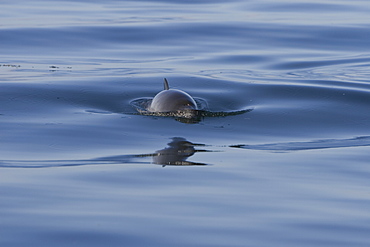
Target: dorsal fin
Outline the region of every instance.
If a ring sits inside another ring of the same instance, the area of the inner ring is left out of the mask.
[[[168,82],[166,78],[164,78],[164,90],[169,90],[169,86]]]

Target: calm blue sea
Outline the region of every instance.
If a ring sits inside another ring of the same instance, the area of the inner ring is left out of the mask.
[[[366,0],[281,0],[232,0],[228,1],[210,0],[61,1],[54,0],[14,1],[2,0],[0,4],[0,246],[8,247],[98,247],[102,246],[159,247],[268,247],[272,246],[297,247],[366,247],[370,244],[370,2]],[[130,102],[136,99],[152,97],[163,89],[163,78],[167,78],[171,87],[183,90],[207,103],[209,112],[229,113],[252,109],[242,114],[216,114],[203,117],[199,122],[185,123],[172,117],[140,115]]]

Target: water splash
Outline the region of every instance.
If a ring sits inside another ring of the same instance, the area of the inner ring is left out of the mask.
[[[199,123],[203,118],[208,117],[222,117],[233,116],[243,114],[249,112],[253,110],[252,108],[233,111],[221,111],[219,112],[209,111],[208,104],[204,99],[198,98],[194,98],[197,104],[197,110],[182,110],[170,112],[152,112],[147,110],[150,105],[153,98],[139,98],[134,100],[133,99],[130,103],[137,111],[140,115],[163,117],[173,117],[178,121],[184,123]]]

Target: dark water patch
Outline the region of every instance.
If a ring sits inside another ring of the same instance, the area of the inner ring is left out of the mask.
[[[239,65],[242,64],[247,64],[252,67],[256,65],[257,64],[263,64],[274,61],[275,59],[270,55],[255,55],[239,54],[229,55],[231,54],[224,55],[220,55],[216,54],[206,59],[197,59],[197,62],[205,62],[211,64],[216,63],[221,65],[228,64],[228,65],[233,64]]]
[[[223,3],[223,1],[221,0],[191,0],[187,1],[177,0],[174,1],[170,0],[157,0],[154,2],[161,3],[178,4],[182,5],[186,5],[190,4],[191,5],[200,6],[208,4]],[[138,0],[138,2],[150,2],[147,0]],[[230,1],[233,2],[235,1]]]
[[[314,11],[317,13],[328,13],[332,12],[336,13],[340,12],[357,11],[361,10],[361,8],[343,3],[331,3],[327,2],[315,3],[302,2],[298,3],[278,3],[280,4],[273,3],[262,5],[258,5],[253,9],[257,10],[261,10],[265,11],[281,13],[292,12],[297,12]]]
[[[248,149],[256,150],[277,151],[295,151],[312,150],[319,149],[338,148],[359,147],[366,146],[370,146],[370,136],[363,136],[347,139],[327,139],[305,142],[298,142],[276,143],[269,144],[249,145],[242,144],[238,145],[232,145],[229,147]]]
[[[328,66],[338,65],[349,64],[361,64],[365,63],[368,65],[370,62],[370,58],[368,57],[359,57],[357,58],[339,58],[326,60],[323,58],[319,59],[321,60],[311,61],[298,61],[282,63],[277,64],[279,65],[271,66],[271,69],[277,69],[290,70],[303,69],[320,67],[321,68]],[[332,67],[331,70],[334,68],[336,67]]]

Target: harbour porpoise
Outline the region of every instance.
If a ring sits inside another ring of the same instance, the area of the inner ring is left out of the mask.
[[[209,111],[207,101],[201,98],[194,98],[184,91],[176,89],[170,89],[168,82],[165,78],[164,81],[164,90],[156,94],[154,98],[147,98],[149,97],[134,99],[130,103],[141,115],[165,117],[174,117],[178,121],[185,123],[198,123],[205,117],[223,117],[243,114],[251,111],[253,109],[245,109],[233,111]]]
[[[155,96],[151,102],[150,106],[148,107],[148,111],[153,112],[173,112],[180,111],[197,110],[197,105],[194,99],[187,93],[181,90],[174,89],[170,89],[167,79],[165,77],[164,82],[164,90],[160,92]]]

